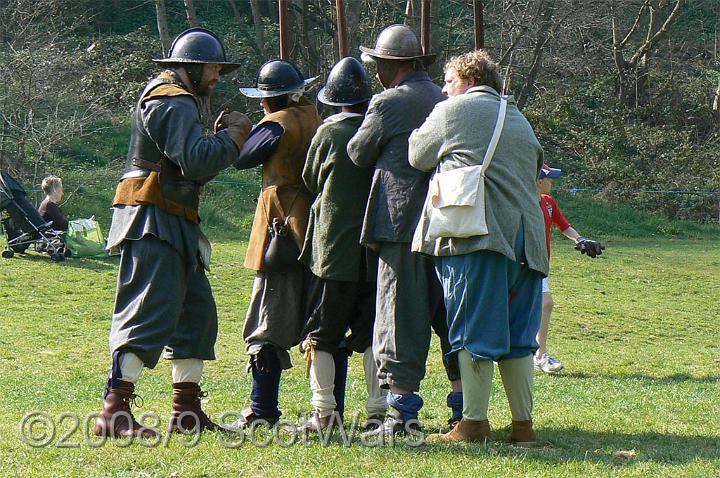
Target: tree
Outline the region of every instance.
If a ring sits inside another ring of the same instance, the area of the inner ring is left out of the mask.
[[[264,28],[262,20],[262,15],[260,9],[259,0],[250,0],[253,22],[255,33],[255,39],[258,50],[263,58],[266,56],[266,52],[264,34]]]
[[[712,112],[716,125],[720,126],[720,80],[718,86],[716,90],[713,101]]]
[[[655,49],[677,19],[686,0],[674,0],[671,11],[660,24],[660,14],[668,4],[661,0],[645,0],[640,7],[634,22],[624,35],[621,36],[617,11],[617,1],[611,5],[612,13],[613,56],[618,84],[618,99],[629,107],[635,107],[644,103],[647,90],[647,80],[649,61],[650,57]],[[640,32],[644,25],[646,30],[644,38],[631,53],[625,52],[633,39],[641,36]]]
[[[189,24],[191,28],[199,27],[199,23],[197,19],[196,12],[193,0],[184,0],[184,3],[186,12],[186,16]]]
[[[77,66],[77,47],[72,38],[90,21],[83,14],[84,4],[68,8],[67,2],[60,0],[12,0],[0,8],[0,29],[6,32],[5,42],[0,43],[0,76],[3,80],[0,90],[0,168],[10,170],[35,182],[38,176],[44,172],[51,154],[70,139],[84,136],[102,128],[101,123],[108,115],[103,103],[106,98],[102,93],[90,93],[84,90],[83,81],[85,72]]]
[[[168,52],[170,47],[171,43],[167,20],[167,16],[165,4],[165,0],[155,0],[157,24],[158,30],[163,51],[164,54]]]

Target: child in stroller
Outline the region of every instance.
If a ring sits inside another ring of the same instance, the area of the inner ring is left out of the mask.
[[[14,253],[24,253],[31,245],[36,251],[48,253],[53,261],[62,261],[65,256],[65,247],[61,232],[52,229],[52,223],[47,223],[29,201],[26,193],[22,186],[7,172],[0,172],[0,214],[2,218],[0,222],[6,238],[6,249],[2,251],[2,257],[7,258],[13,257]]]

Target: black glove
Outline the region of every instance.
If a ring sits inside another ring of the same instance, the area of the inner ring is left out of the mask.
[[[575,249],[579,251],[583,254],[587,254],[589,257],[594,258],[597,256],[602,254],[602,252],[605,248],[600,242],[589,239],[583,237],[579,237],[576,242]]]

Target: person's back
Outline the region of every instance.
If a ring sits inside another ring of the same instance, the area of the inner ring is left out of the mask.
[[[434,55],[424,55],[416,34],[405,25],[392,25],[380,32],[374,49],[361,47],[364,57],[375,64],[378,78],[385,90],[373,97],[364,121],[347,147],[348,155],[357,166],[375,169],[361,235],[361,243],[378,251],[378,258],[376,323],[374,328],[373,351],[381,384],[389,388],[388,403],[392,408],[385,423],[371,433],[392,435],[399,432],[412,433],[418,428],[418,413],[424,401],[417,393],[424,376],[432,329],[439,335],[443,352],[449,350],[446,319],[442,302],[442,292],[431,261],[411,252],[410,244],[423,207],[428,188],[429,173],[412,169],[408,161],[408,140],[412,131],[419,127],[438,102],[444,99],[441,89],[431,81],[424,68],[434,60]],[[462,406],[461,394],[454,383],[455,392],[448,397],[448,404],[453,410],[452,422],[460,417]],[[449,380],[456,381],[458,372],[451,362],[443,361]]]
[[[410,242],[426,195],[429,175],[414,168],[408,162],[408,139],[413,130],[419,127],[437,103],[445,99],[439,87],[432,82],[425,71],[415,71],[394,87],[373,96],[365,119],[358,132],[348,144],[348,153],[355,163],[361,166],[374,166],[375,170],[370,198],[367,206],[366,221],[363,227],[362,242],[366,244],[385,241],[400,242]]]

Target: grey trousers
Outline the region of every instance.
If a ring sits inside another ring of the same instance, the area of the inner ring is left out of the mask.
[[[262,348],[271,348],[277,355],[283,369],[288,369],[292,367],[289,350],[299,343],[302,330],[308,315],[307,288],[312,275],[306,266],[298,262],[297,266],[286,272],[268,272],[258,271],[254,282],[243,330],[243,337],[247,345],[247,353],[252,356],[259,354]]]
[[[391,385],[414,392],[419,391],[421,381],[425,375],[431,337],[431,330],[435,329],[444,352],[450,351],[442,288],[436,274],[432,259],[411,252],[410,243],[381,243],[379,253],[376,318],[374,329],[373,350],[381,386],[387,388]],[[459,369],[456,362],[443,361],[449,380],[459,379]]]
[[[135,353],[148,368],[154,368],[162,354],[166,359],[179,359],[194,358],[205,360],[215,360],[214,345],[217,337],[218,323],[216,306],[208,280],[203,269],[188,265],[172,245],[149,234],[138,240],[123,241],[114,311],[109,341],[111,354],[118,350]]]

